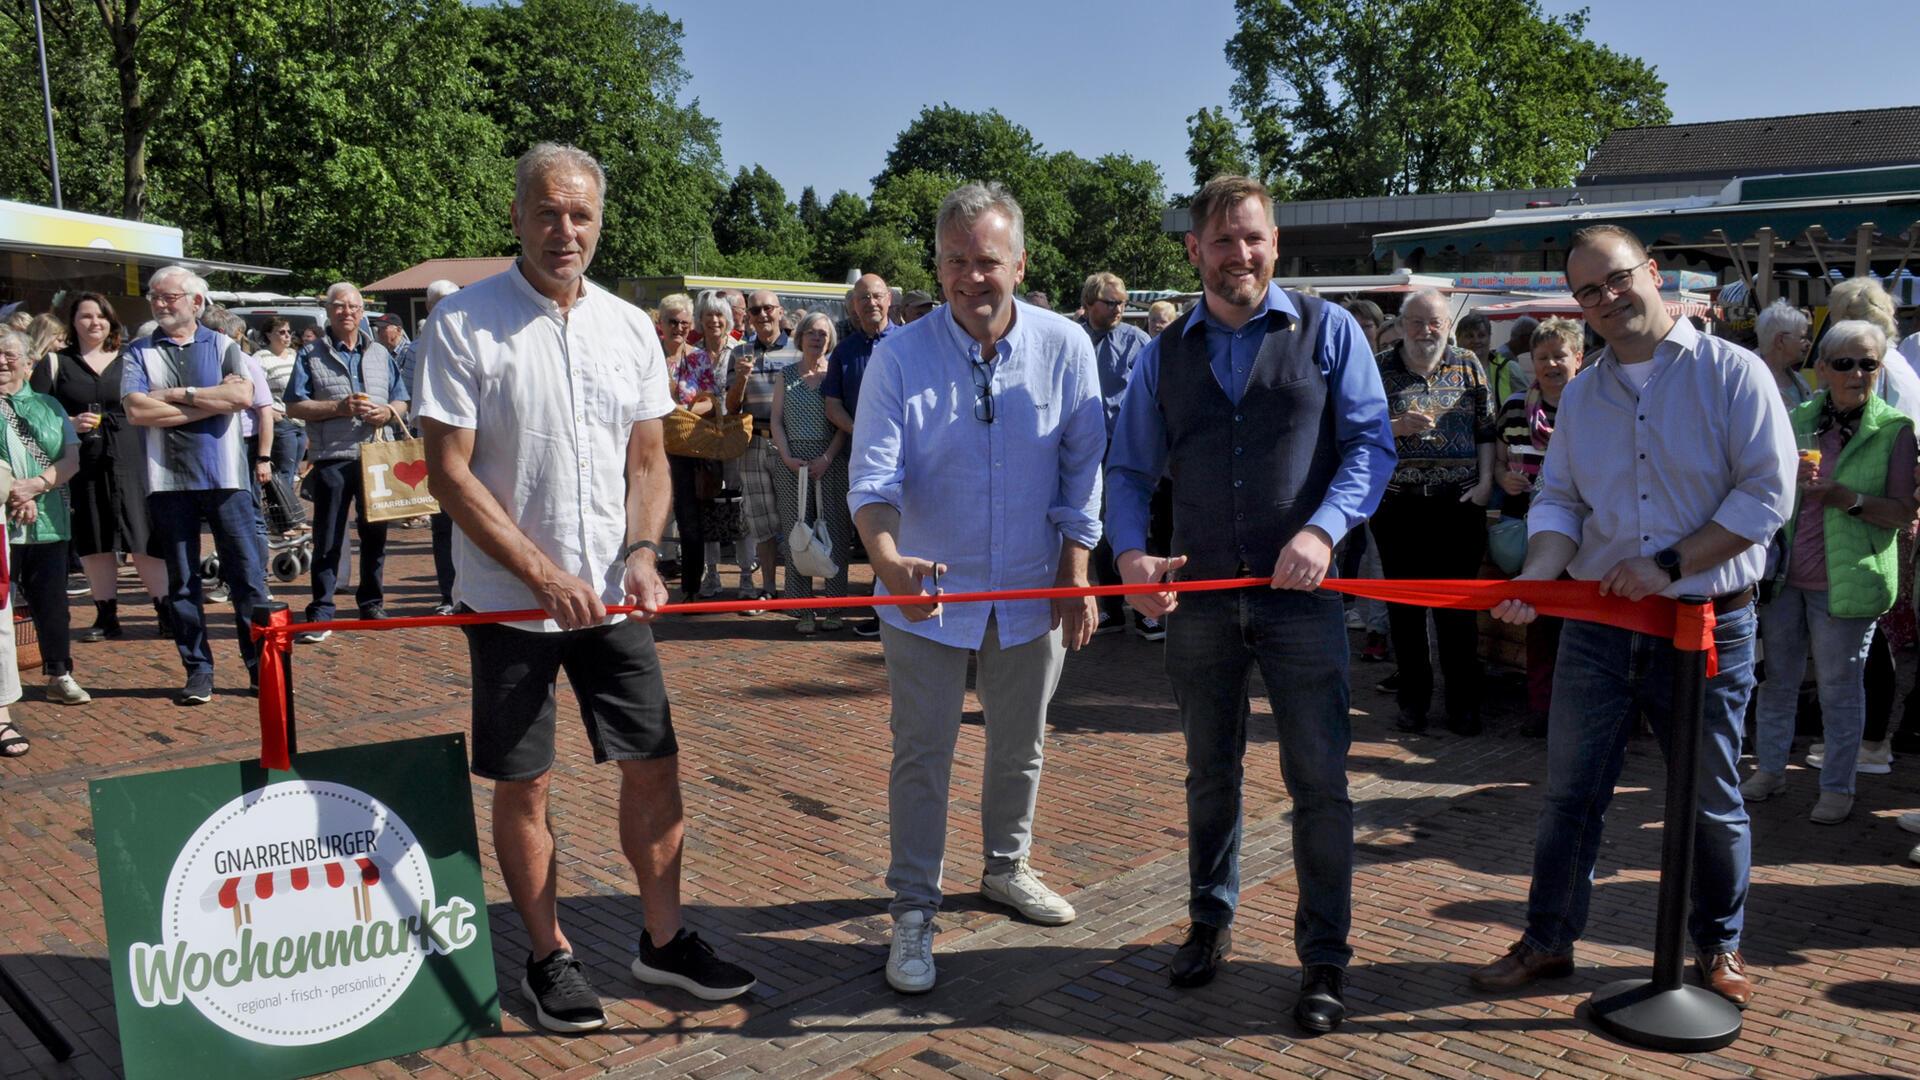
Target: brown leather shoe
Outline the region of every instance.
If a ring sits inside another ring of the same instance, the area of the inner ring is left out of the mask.
[[[1475,988],[1486,991],[1505,991],[1525,986],[1540,979],[1566,977],[1574,973],[1574,960],[1572,951],[1562,954],[1550,954],[1536,950],[1523,939],[1513,945],[1503,957],[1471,973],[1470,981]]]
[[[1712,954],[1699,953],[1696,958],[1702,984],[1742,1009],[1746,1008],[1753,995],[1755,985],[1745,972],[1743,956],[1737,951]]]

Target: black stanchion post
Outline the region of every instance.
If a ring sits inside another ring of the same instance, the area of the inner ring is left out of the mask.
[[[282,657],[284,705],[286,726],[286,735],[289,757],[298,754],[294,686],[294,651],[289,640]],[[255,626],[291,623],[291,614],[288,605],[278,601],[270,601],[254,607],[253,620]],[[262,640],[262,656],[270,641]]]
[[[1669,738],[1661,868],[1656,914],[1655,956],[1651,978],[1616,981],[1597,990],[1588,1001],[1595,1024],[1624,1041],[1652,1049],[1686,1053],[1718,1049],[1735,1041],[1741,1029],[1740,1009],[1708,988],[1685,984],[1686,928],[1695,849],[1699,756],[1706,677],[1707,652],[1681,650],[1676,656]],[[1704,604],[1703,598],[1683,597],[1681,603]]]

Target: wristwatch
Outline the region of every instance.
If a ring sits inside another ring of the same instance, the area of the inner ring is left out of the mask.
[[[1856,497],[1853,503],[1845,509],[1845,513],[1854,517],[1858,517],[1862,515],[1864,511],[1864,501],[1866,497],[1863,493],[1856,493]]]
[[[1677,582],[1681,577],[1681,557],[1677,550],[1672,548],[1667,548],[1654,553],[1653,559],[1657,566],[1668,574],[1670,581]]]
[[[273,464],[273,459],[269,456],[255,456],[253,460],[255,464]]]
[[[633,542],[625,546],[620,553],[620,560],[623,564],[635,551],[643,549],[651,551],[658,560],[660,556],[660,549],[654,541],[642,539]]]

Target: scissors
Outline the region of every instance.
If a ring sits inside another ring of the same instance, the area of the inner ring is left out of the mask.
[[[933,566],[932,571],[933,594],[937,597],[940,592],[941,565],[936,562]],[[936,625],[944,627],[944,610],[938,606],[936,600]]]

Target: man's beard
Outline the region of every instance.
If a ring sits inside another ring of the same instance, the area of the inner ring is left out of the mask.
[[[1239,306],[1248,306],[1257,302],[1265,293],[1271,278],[1271,268],[1254,268],[1253,276],[1243,279],[1232,277],[1224,269],[1214,274],[1208,283],[1210,290],[1227,302]]]
[[[1444,355],[1446,348],[1445,338],[1437,338],[1428,343],[1407,337],[1403,342],[1403,350],[1408,358],[1424,364],[1436,362]]]

